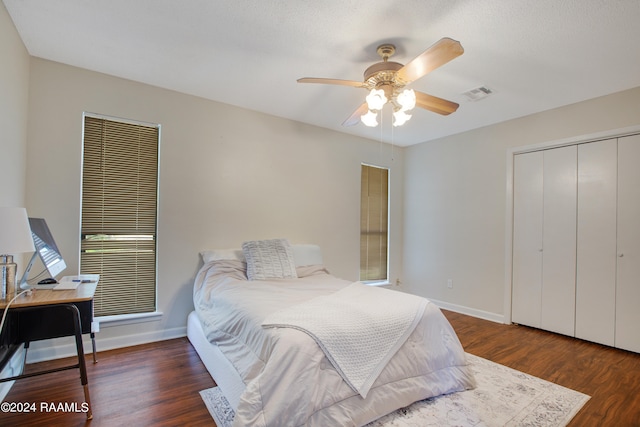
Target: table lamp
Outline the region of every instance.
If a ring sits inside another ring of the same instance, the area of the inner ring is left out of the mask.
[[[17,207],[0,207],[0,255],[0,296],[0,300],[8,300],[15,296],[16,288],[16,282],[17,264],[13,262],[13,254],[18,253],[31,252],[35,250],[27,213],[25,208]]]

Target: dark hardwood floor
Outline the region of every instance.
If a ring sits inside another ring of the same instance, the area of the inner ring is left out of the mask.
[[[12,414],[0,413],[0,425],[23,426],[176,426],[213,425],[212,419],[197,392],[215,385],[186,338],[166,341],[98,353],[99,363],[94,365],[87,354],[87,362],[94,419],[88,423],[83,413],[54,413]],[[445,312],[467,352],[471,353],[590,395],[591,399],[570,423],[571,427],[595,426],[640,427],[640,355],[517,325],[504,325],[451,312]],[[40,402],[84,402],[77,369],[17,381],[4,401],[9,402],[35,402],[39,409]],[[27,366],[29,370],[47,368],[61,364],[61,360]]]
[[[615,427],[640,427],[640,354],[630,352],[523,326],[500,324],[475,318],[452,312],[443,311],[456,331],[463,346],[467,352],[589,395],[591,398],[568,425],[574,427],[608,426]]]
[[[98,363],[94,365],[90,354],[86,355],[93,420],[87,421],[85,413],[39,412],[40,402],[84,402],[84,396],[77,369],[24,379],[16,381],[4,402],[36,402],[38,413],[16,414],[0,413],[0,426],[90,426],[94,427],[182,426],[215,425],[198,392],[216,385],[186,337],[98,353]],[[62,364],[60,360],[28,365],[28,371],[46,369]],[[65,364],[73,363],[73,359],[64,359]],[[97,338],[99,350],[99,334]]]

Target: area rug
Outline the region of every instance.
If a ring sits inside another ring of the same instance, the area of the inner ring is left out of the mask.
[[[422,427],[465,426],[484,427],[525,426],[548,427],[565,426],[591,397],[584,394],[467,353],[467,359],[476,377],[477,385],[476,389],[423,400],[389,414],[367,425],[367,427]],[[235,414],[224,396],[216,387],[199,392],[218,427],[230,427]]]

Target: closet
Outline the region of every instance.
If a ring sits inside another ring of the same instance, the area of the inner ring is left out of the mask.
[[[518,154],[514,156],[513,194],[512,317],[513,322],[630,350],[640,353],[640,309],[640,135],[628,136]]]

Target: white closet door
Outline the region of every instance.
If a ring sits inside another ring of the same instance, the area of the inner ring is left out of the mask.
[[[576,220],[577,198],[577,146],[569,146],[544,151],[543,178],[544,182],[543,237],[542,270],[541,320],[541,328],[574,337],[575,313],[576,262]]]
[[[618,244],[616,315],[615,346],[636,352],[640,352],[640,135],[636,135],[618,139]]]
[[[576,314],[575,337],[613,346],[615,333],[616,245],[617,165],[617,140],[603,141],[578,145],[578,194]]]
[[[542,272],[542,228],[543,206],[543,152],[538,152],[514,155],[514,186],[513,251],[512,290],[512,322],[540,328]]]

